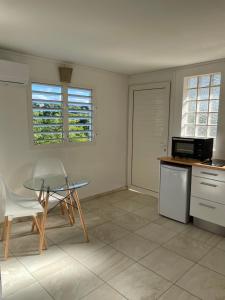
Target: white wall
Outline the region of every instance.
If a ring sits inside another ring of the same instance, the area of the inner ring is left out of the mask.
[[[170,137],[178,135],[179,137],[181,130],[181,116],[182,108],[183,86],[183,78],[186,76],[190,76],[194,75],[205,74],[213,72],[221,72],[222,74],[221,96],[220,107],[218,130],[217,142],[216,146],[216,150],[214,154],[215,157],[225,159],[225,95],[225,60],[219,60],[221,61],[204,63],[177,68],[153,72],[134,75],[129,77],[129,85],[138,84],[157,82],[164,81],[170,81],[171,83],[170,115],[169,126],[169,135]],[[169,155],[171,150],[171,139],[170,139],[169,148]]]
[[[27,91],[30,87],[21,87],[10,85],[0,85],[0,171],[5,177],[14,190],[20,190],[23,182],[27,178],[31,175],[32,166],[37,159],[43,157],[57,157],[61,159],[65,165],[68,173],[78,178],[87,178],[91,180],[91,184],[81,192],[81,197],[84,197],[108,191],[125,186],[126,182],[127,119],[127,90],[128,80],[127,76],[75,64],[72,81],[72,86],[95,88],[96,97],[97,111],[95,121],[98,136],[93,144],[86,145],[84,144],[60,147],[54,146],[46,148],[39,146],[33,147],[29,139],[30,135],[29,118],[31,112],[28,104],[31,100]],[[6,59],[18,62],[28,63],[30,68],[31,76],[31,80],[39,82],[58,83],[58,69],[59,62],[51,60],[17,54],[12,52],[0,50],[0,59]]]

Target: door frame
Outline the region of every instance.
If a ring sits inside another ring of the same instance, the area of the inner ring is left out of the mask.
[[[128,112],[128,145],[127,154],[128,152],[127,161],[127,184],[129,189],[134,190],[138,192],[146,194],[151,195],[158,198],[158,193],[142,188],[132,185],[132,169],[133,149],[133,132],[134,102],[134,92],[149,89],[147,90],[154,89],[163,89],[167,88],[168,90],[169,104],[168,127],[168,134],[167,147],[167,151],[166,155],[168,155],[169,134],[170,114],[170,92],[171,82],[169,81],[161,81],[163,82],[150,83],[140,84],[130,85],[129,88]]]

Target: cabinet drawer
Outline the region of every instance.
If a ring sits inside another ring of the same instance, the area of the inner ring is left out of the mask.
[[[218,181],[199,177],[192,176],[192,178],[191,195],[208,200],[215,202],[222,203],[220,204],[225,204],[225,183],[223,182]]]
[[[225,205],[224,205],[217,203],[213,203],[213,202],[197,198],[198,197],[191,197],[190,210],[190,215],[207,221],[218,225],[225,226]]]
[[[225,183],[225,169],[224,171],[216,170],[208,168],[193,167],[192,170],[192,175],[206,178],[220,181],[224,181]]]

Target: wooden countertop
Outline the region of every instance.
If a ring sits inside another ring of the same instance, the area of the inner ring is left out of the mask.
[[[170,163],[186,165],[190,166],[201,167],[209,169],[220,170],[225,171],[225,165],[224,167],[214,166],[207,165],[202,163],[198,160],[190,159],[186,158],[182,158],[164,157],[159,157],[158,159],[163,162],[167,162]]]

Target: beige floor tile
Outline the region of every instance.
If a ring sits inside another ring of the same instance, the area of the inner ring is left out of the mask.
[[[13,222],[11,228],[11,236],[27,235],[31,233],[32,224],[32,220],[28,221],[18,222]]]
[[[26,268],[30,273],[35,272],[44,267],[46,267],[46,269],[49,265],[56,264],[57,266],[58,261],[59,261],[67,256],[67,254],[62,250],[53,244],[51,247],[50,245],[46,251],[45,249],[41,255],[28,255],[18,256],[17,258]]]
[[[136,231],[135,233],[142,236],[147,239],[148,239],[159,244],[161,244],[166,242],[177,234],[177,233],[166,228],[160,225],[152,223],[150,223],[150,224]]]
[[[75,267],[76,263],[78,266],[78,268],[81,264],[77,261],[75,260],[71,257],[65,253],[65,255],[60,257],[59,259],[55,261],[53,259],[53,262],[45,263],[40,264],[40,266],[36,265],[37,266],[33,265],[33,271],[31,267],[30,268],[32,272],[33,273],[31,273],[34,278],[39,281],[43,279],[47,278],[51,275],[50,274],[58,273],[61,269],[64,269],[71,265]]]
[[[145,299],[152,300],[158,299],[159,296],[170,287],[171,283],[157,275],[149,270],[138,264],[135,264],[130,267],[120,274],[109,281],[109,284],[130,300],[141,300]]]
[[[180,288],[176,286],[173,286],[167,290],[159,299],[160,300],[198,300],[200,299],[196,297],[187,292]]]
[[[124,200],[118,201],[112,204],[114,206],[124,210],[128,212],[131,212],[144,207],[147,205],[144,203],[142,203],[137,200],[131,199],[126,199]]]
[[[200,229],[195,226],[190,226],[192,227],[181,235],[183,235],[188,238],[191,238],[206,244],[206,245],[213,246],[214,246],[219,243],[220,240],[221,242],[221,236],[217,235],[207,231]]]
[[[185,232],[190,229],[192,225],[188,224],[184,224],[180,222],[166,218],[167,217],[160,216],[158,219],[153,221],[155,223],[161,225],[166,228],[173,231],[178,233]]]
[[[200,298],[206,300],[221,300],[225,299],[225,277],[208,269],[198,265],[195,265],[191,270],[186,273],[176,284]]]
[[[51,300],[53,299],[38,283],[36,283],[21,290],[21,289],[16,293],[10,296],[5,298],[5,300],[41,300]]]
[[[151,207],[156,207],[158,206],[158,202],[157,198],[152,197],[152,196],[139,193],[134,193],[131,197],[130,199],[132,199],[144,204]]]
[[[148,224],[149,222],[148,220],[144,218],[131,213],[128,213],[116,218],[113,218],[112,221],[113,223],[118,225],[128,230],[133,231],[134,231]]]
[[[171,300],[195,300],[199,299],[210,300],[225,300],[225,239],[219,236],[190,225],[185,225],[158,215],[157,198],[125,190],[101,197],[82,203],[86,223],[89,229],[90,242],[86,244],[81,228],[79,218],[76,211],[76,225],[71,227],[66,216],[62,216],[59,209],[56,214],[50,212],[47,225],[48,249],[40,256],[38,250],[39,239],[37,234],[30,234],[31,221],[21,222],[13,224],[10,249],[16,257],[1,262],[4,299],[19,300],[37,299],[48,300],[52,299],[63,300],[86,299],[120,300],[124,299],[135,300],[154,299]],[[108,280],[111,286],[104,284],[103,280]],[[171,284],[177,280],[180,287]],[[191,266],[192,262],[199,262],[197,266]],[[2,254],[2,243],[0,243],[0,250]]]
[[[125,229],[110,222],[98,226],[92,229],[90,232],[92,234],[98,239],[104,242],[105,243],[111,243],[116,240],[121,238],[129,234],[129,231],[125,230]]]
[[[193,264],[194,263],[180,256],[175,253],[168,250],[162,247],[160,247],[155,250],[145,257],[139,261],[139,263],[157,273],[167,279],[173,282],[174,282],[180,278]]]
[[[89,233],[89,241],[88,243],[84,240],[83,235],[78,235],[70,239],[66,240],[61,243],[58,244],[61,249],[62,249],[68,254],[74,258],[79,261],[81,261],[92,255],[93,252],[105,246],[105,243],[102,242],[91,235]]]
[[[98,209],[93,210],[93,213],[98,215],[102,218],[104,219],[111,220],[114,218],[120,217],[121,216],[127,213],[123,210],[118,208],[111,205],[109,205]]]
[[[1,262],[1,274],[2,288],[3,298],[4,298],[10,295],[18,292],[18,291],[23,289],[34,283],[35,283],[35,279],[16,258],[11,258],[4,262]]]
[[[103,197],[98,198],[94,199],[93,199],[86,201],[85,200],[82,204],[82,208],[88,210],[86,211],[91,211],[96,209],[100,209],[105,207],[105,208],[109,207],[109,203],[106,201],[108,200]]]
[[[135,260],[138,260],[146,255],[152,251],[159,246],[158,244],[151,241],[145,239],[135,234],[132,233],[112,243],[111,246],[128,256]]]
[[[217,248],[213,248],[215,249],[210,250],[210,252],[204,257],[198,263],[209,268],[223,275],[225,275],[225,251],[221,249]]]
[[[88,295],[82,298],[82,300],[123,300],[127,299],[125,298],[116,291],[106,284],[98,288],[92,292]]]
[[[128,198],[132,197],[132,196],[137,194],[136,192],[128,189],[124,190],[123,190],[115,193],[115,196],[120,196],[122,198]]]
[[[217,243],[216,247],[221,249],[225,251],[225,238],[222,238],[218,244]]]
[[[106,199],[107,199],[108,203],[112,203],[110,204],[120,201],[122,201],[127,199],[131,199],[133,195],[137,194],[136,193],[132,191],[128,190],[125,190],[121,191],[109,194],[103,197]]]
[[[209,250],[211,246],[206,245],[206,244],[196,240],[192,239],[189,238],[182,235],[178,235],[166,243],[164,246],[165,247],[170,250],[175,252],[180,255],[186,258],[195,262],[199,261]]]
[[[65,215],[57,214],[53,215],[52,213],[52,215],[48,215],[47,217],[46,226],[47,229],[51,228],[55,228],[63,226],[70,226],[69,220],[66,214]]]
[[[46,235],[49,240],[56,244],[63,242],[65,240],[75,237],[79,236],[83,236],[83,233],[80,227],[76,225],[72,226],[68,226],[56,228],[46,230]]]
[[[99,214],[95,212],[95,210],[90,211],[92,212],[85,213],[84,217],[85,219],[85,223],[88,229],[90,229],[94,227],[105,223],[110,221],[110,219],[106,218]],[[77,217],[77,222],[79,225],[79,227],[81,227],[79,219]]]
[[[83,264],[89,269],[96,274],[102,279],[106,281],[110,279],[115,276],[135,262],[129,258],[116,250],[109,246],[106,246],[106,247],[99,249],[86,259],[82,261],[82,265]]]
[[[80,299],[81,297],[86,295],[98,287],[103,284],[103,282],[79,263],[71,260],[67,260],[63,265],[61,261],[57,264],[52,265],[52,268],[45,269],[45,275],[40,277],[40,283],[55,300],[73,300]]]
[[[133,213],[148,220],[148,221],[152,222],[156,220],[160,217],[158,212],[158,208],[156,207],[146,206],[146,207],[133,211]]]
[[[10,237],[9,248],[11,253],[15,256],[35,255],[39,255],[39,235],[37,234],[28,234],[30,235],[20,236],[21,235],[12,236]],[[50,245],[52,244],[51,241],[47,240],[47,244]]]

